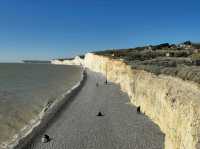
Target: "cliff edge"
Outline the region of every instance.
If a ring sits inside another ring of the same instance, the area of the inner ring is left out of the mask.
[[[165,141],[165,149],[196,149],[200,148],[200,99],[200,90],[197,84],[190,82],[183,81],[182,79],[164,75],[156,75],[152,73],[141,70],[134,69],[129,65],[122,60],[109,58],[109,57],[98,55],[91,53],[85,55],[84,65],[95,72],[99,72],[106,76],[108,80],[116,83],[120,84],[122,90],[128,93],[131,101],[134,105],[141,106],[141,110],[148,116],[156,123],[160,126],[161,130],[166,134]]]
[[[128,93],[131,102],[135,105],[140,106],[142,111],[156,123],[158,124],[161,129],[165,134],[165,149],[200,149],[200,68],[200,45],[194,44],[190,42],[186,42],[179,45],[162,44],[157,46],[151,46],[117,50],[109,50],[86,54],[83,60],[77,57],[72,60],[62,61],[58,64],[82,65],[93,71],[102,73],[108,80],[120,85],[122,90]],[[51,63],[57,64],[56,60]]]

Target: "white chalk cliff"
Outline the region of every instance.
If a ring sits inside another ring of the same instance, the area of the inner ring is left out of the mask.
[[[182,79],[164,75],[155,75],[146,71],[133,69],[127,64],[122,60],[112,59],[104,56],[98,55],[91,53],[85,55],[84,60],[79,58],[78,57],[71,61],[67,61],[59,62],[59,64],[74,64],[78,65],[81,64],[86,67],[93,71],[102,73],[103,75],[107,76],[108,80],[120,85],[122,90],[128,93],[130,100],[134,105],[141,106],[141,110],[158,125],[165,134],[165,149],[200,149],[200,90],[199,85],[194,83],[195,82],[183,81]],[[52,60],[52,63],[57,64],[58,62]]]

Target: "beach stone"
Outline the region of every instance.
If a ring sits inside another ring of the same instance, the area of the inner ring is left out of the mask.
[[[137,113],[140,113],[140,107],[141,106],[137,107]]]
[[[105,116],[100,112],[98,112],[97,116]]]
[[[48,135],[44,135],[41,140],[42,143],[46,143],[49,142],[50,139]]]

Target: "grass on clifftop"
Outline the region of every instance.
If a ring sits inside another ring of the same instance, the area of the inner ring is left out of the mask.
[[[125,49],[113,49],[102,51],[93,52],[97,54],[107,56],[116,59],[122,59],[127,63],[132,66],[133,69],[141,69],[156,74],[156,75],[163,74],[169,75],[181,78],[184,80],[188,80],[200,83],[200,44],[193,44],[192,42],[188,41],[178,45],[173,44],[171,45],[167,43],[166,43],[154,46],[149,46],[133,48]]]

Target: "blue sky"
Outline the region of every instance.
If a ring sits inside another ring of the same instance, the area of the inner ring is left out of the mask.
[[[140,46],[148,44],[156,44],[164,42],[177,43],[187,40],[191,40],[195,42],[200,42],[200,1],[190,0],[186,1],[182,0],[0,0],[0,62],[19,61],[22,59],[48,59],[62,57],[68,57],[94,50],[100,50],[112,48],[122,48]]]

